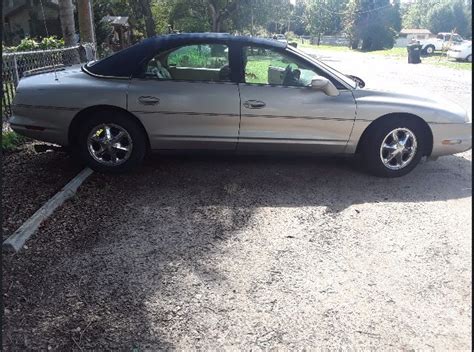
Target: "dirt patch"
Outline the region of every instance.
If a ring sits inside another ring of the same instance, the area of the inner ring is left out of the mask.
[[[4,256],[4,349],[100,350],[215,349],[229,348],[250,349],[351,346],[406,349],[430,345],[439,348],[467,348],[469,324],[470,210],[471,152],[422,165],[404,178],[392,180],[378,179],[359,172],[341,159],[233,157],[154,157],[133,174],[120,176],[92,175],[76,195],[49,219],[29,242],[29,249],[18,254]],[[451,216],[441,216],[449,207]]]
[[[2,209],[3,221],[2,225],[3,235],[3,240],[9,236],[27,219],[53,195],[58,191],[81,170],[81,165],[70,157],[65,152],[53,151],[47,151],[43,144],[31,142],[14,151],[3,153],[2,172]],[[37,153],[36,149],[42,151]]]

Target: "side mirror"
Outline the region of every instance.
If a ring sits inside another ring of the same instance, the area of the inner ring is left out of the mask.
[[[345,75],[348,77],[354,80],[360,88],[364,88],[365,87],[365,83],[360,77],[352,75]]]
[[[340,95],[338,90],[333,83],[326,78],[321,76],[317,76],[312,79],[311,84],[312,89],[320,91],[323,91],[326,95],[331,96],[336,96]]]

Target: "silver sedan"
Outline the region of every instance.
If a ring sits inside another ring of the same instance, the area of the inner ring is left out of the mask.
[[[269,40],[212,33],[198,34],[178,34],[151,38],[99,61],[91,62],[81,67],[71,67],[57,72],[29,76],[20,81],[14,103],[11,125],[16,132],[37,139],[69,147],[96,171],[123,172],[139,165],[148,151],[170,149],[204,149],[237,151],[319,153],[328,154],[357,154],[371,174],[386,177],[407,175],[424,157],[431,159],[471,149],[472,133],[470,118],[465,111],[453,103],[430,97],[366,89],[362,79],[341,73],[285,43]]]

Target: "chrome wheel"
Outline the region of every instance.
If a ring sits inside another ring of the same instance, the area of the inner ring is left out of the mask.
[[[132,153],[133,143],[129,133],[123,127],[110,123],[95,126],[88,135],[87,143],[88,151],[95,161],[108,166],[117,166],[127,161]]]
[[[416,154],[417,148],[417,141],[414,133],[410,130],[406,128],[397,128],[386,135],[382,143],[380,150],[380,157],[385,167],[391,170],[400,170],[409,164],[413,159]]]

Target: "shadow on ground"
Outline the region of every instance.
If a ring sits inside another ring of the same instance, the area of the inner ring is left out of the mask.
[[[3,330],[4,350],[52,348],[56,350],[85,349],[170,349],[178,339],[181,345],[199,346],[199,326],[188,326],[189,317],[209,312],[202,324],[233,324],[221,319],[223,312],[213,311],[213,303],[221,298],[216,293],[226,289],[226,272],[221,270],[216,256],[232,249],[233,245],[238,244],[243,231],[259,227],[253,213],[262,208],[307,208],[301,221],[334,220],[341,212],[354,205],[372,203],[413,203],[459,199],[471,196],[471,161],[455,156],[420,165],[413,173],[399,179],[380,179],[361,173],[354,161],[332,158],[292,158],[274,157],[190,155],[186,156],[153,156],[138,170],[130,175],[115,176],[94,174],[73,200],[67,203],[48,221],[28,244],[28,249],[17,255],[4,255],[4,301],[6,309]],[[221,304],[232,309],[232,301]],[[197,294],[203,290],[209,293],[202,297]],[[269,218],[269,222],[282,220]]]

